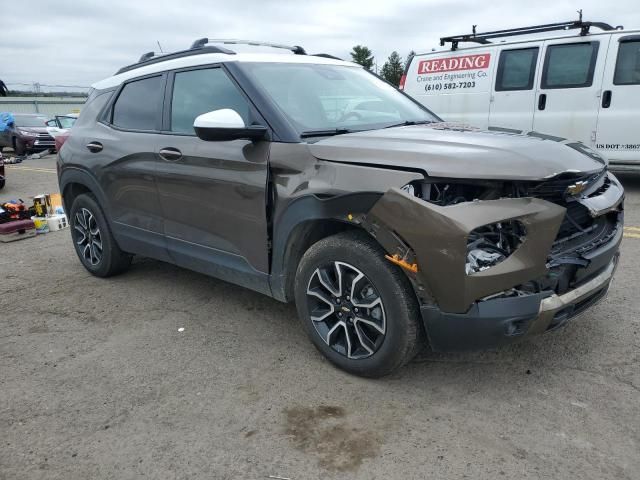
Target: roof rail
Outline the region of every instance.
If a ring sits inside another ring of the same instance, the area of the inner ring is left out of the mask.
[[[206,46],[198,49],[190,49],[156,56],[154,52],[148,52],[142,55],[137,63],[125,66],[119,69],[115,74],[119,74],[149,65],[173,59],[202,54],[213,53],[236,54],[232,51],[221,47],[210,46]]]
[[[582,12],[579,11],[580,16],[579,20],[523,27],[479,33],[476,32],[476,25],[472,25],[472,33],[439,38],[441,47],[447,43],[451,43],[451,50],[457,50],[459,42],[471,42],[481,44],[488,44],[492,43],[489,39],[521,35],[526,35],[538,33],[554,31],[580,29],[580,35],[584,36],[588,34],[591,27],[598,28],[604,31],[622,30],[623,26],[618,26],[614,27],[604,22],[598,22],[582,21]]]
[[[302,55],[306,55],[306,52],[302,46],[292,46],[258,41],[234,39],[216,39],[202,38],[194,41],[190,48],[195,49],[201,48],[210,43],[246,45],[255,46],[265,46],[269,47],[289,50],[295,54]]]
[[[152,64],[159,63],[167,60],[200,54],[211,53],[221,53],[233,55],[235,51],[219,46],[207,45],[211,43],[226,44],[239,44],[255,46],[265,46],[289,50],[295,54],[300,55],[306,55],[304,48],[300,46],[291,46],[264,42],[233,39],[214,39],[202,38],[193,42],[189,49],[167,54],[157,55],[153,51],[145,53],[141,56],[138,62],[121,68],[116,73],[116,75]]]
[[[332,59],[337,60],[344,60],[341,58],[330,54],[324,53],[316,53],[311,55],[317,57]]]
[[[144,62],[155,56],[155,52],[154,51],[150,51],[143,54],[138,61],[138,63]]]

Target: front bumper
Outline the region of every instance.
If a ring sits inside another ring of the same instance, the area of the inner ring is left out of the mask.
[[[53,137],[29,137],[23,140],[25,146],[27,150],[34,151],[41,151],[55,148],[55,142]]]
[[[432,348],[437,351],[453,351],[487,349],[511,343],[527,336],[548,331],[558,327],[604,297],[616,266],[622,236],[624,190],[612,174],[605,189],[600,182],[584,194],[578,201],[598,223],[593,235],[584,239],[569,237],[556,238],[567,209],[552,202],[532,197],[465,202],[441,208],[394,188],[386,193],[369,212],[366,227],[388,252],[408,259],[408,264],[417,264],[418,272],[408,274],[420,302],[423,320]],[[480,272],[465,274],[467,236],[474,228],[494,222],[516,219],[526,226],[526,240],[508,257],[500,263]],[[531,282],[537,283],[538,289],[520,287]]]
[[[605,269],[590,280],[562,295],[542,293],[519,297],[499,298],[475,303],[466,314],[445,313],[434,306],[422,306],[421,311],[422,317],[432,350],[445,352],[490,349],[513,343],[527,337],[553,330],[563,325],[570,319],[578,315],[604,298],[608,290],[617,265],[617,251]]]

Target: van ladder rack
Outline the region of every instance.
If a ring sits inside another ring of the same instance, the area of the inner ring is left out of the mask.
[[[580,19],[576,21],[563,22],[500,30],[481,33],[476,33],[476,25],[473,25],[471,34],[464,34],[440,38],[440,46],[444,46],[447,43],[451,43],[451,50],[456,51],[460,42],[471,42],[481,44],[488,44],[492,43],[490,39],[513,36],[524,35],[554,31],[580,29],[580,35],[584,36],[588,34],[591,27],[598,28],[604,31],[623,30],[622,26],[615,27],[603,22],[598,22],[582,21],[582,13],[580,12]]]

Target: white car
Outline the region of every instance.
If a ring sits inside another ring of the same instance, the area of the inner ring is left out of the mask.
[[[437,113],[446,121],[462,122],[476,127],[507,131],[529,131],[581,142],[609,159],[612,169],[640,171],[640,131],[637,125],[640,118],[640,30],[627,30],[598,22],[584,22],[576,21],[440,38],[441,46],[451,44],[448,49],[415,55],[407,66],[401,87],[407,94]],[[553,31],[561,32],[554,36],[530,40],[531,35]],[[502,37],[512,37],[507,41],[492,42]]]
[[[54,138],[67,132],[71,129],[78,117],[78,114],[69,114],[67,115],[57,115],[46,123],[48,133]]]

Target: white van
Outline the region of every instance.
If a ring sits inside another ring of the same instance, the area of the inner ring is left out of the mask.
[[[640,30],[624,30],[606,23],[575,21],[498,31],[441,38],[440,45],[451,44],[449,49],[415,55],[407,66],[400,88],[446,120],[466,123],[477,127],[503,130],[532,131],[582,142],[608,158],[613,169],[640,171]],[[497,38],[536,34],[554,31],[563,31],[556,36],[531,40],[512,39],[493,43]],[[473,41],[475,46],[458,46]],[[571,34],[572,29],[578,29],[579,33]]]

